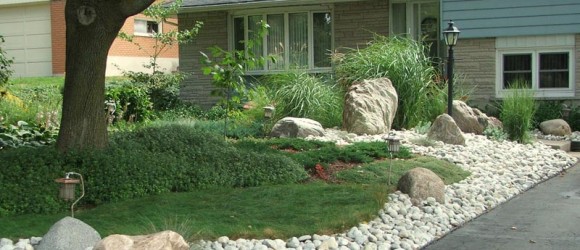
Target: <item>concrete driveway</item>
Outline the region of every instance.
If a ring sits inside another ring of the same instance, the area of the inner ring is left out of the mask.
[[[485,214],[475,219],[441,239],[422,249],[429,250],[436,250],[443,249],[447,250],[464,249],[484,250],[491,249],[513,250],[524,249],[555,249],[559,250],[580,249],[580,162],[562,174],[542,183]]]

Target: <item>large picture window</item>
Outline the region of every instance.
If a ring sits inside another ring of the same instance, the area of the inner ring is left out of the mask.
[[[502,89],[508,89],[517,82],[526,83],[528,88],[536,90],[547,90],[570,89],[573,83],[571,81],[571,51],[531,51],[527,52],[519,52],[515,53],[505,52],[502,53],[502,67],[501,77]]]
[[[294,12],[277,12],[265,14],[233,16],[232,38],[233,49],[242,50],[249,40],[258,46],[253,46],[252,52],[257,56],[269,57],[274,57],[276,61],[270,61],[264,65],[258,68],[249,69],[249,73],[263,73],[263,71],[281,71],[291,69],[305,69],[313,71],[321,71],[330,70],[331,65],[330,58],[330,53],[332,50],[332,17],[330,11],[298,11]],[[260,42],[256,43],[261,20],[266,22],[269,26],[267,34]]]
[[[544,98],[560,98],[573,97],[575,90],[575,57],[574,50],[575,40],[574,35],[554,35],[550,36],[534,36],[500,37],[496,38],[496,97],[501,98],[517,83],[520,84],[525,83],[527,88],[533,90],[535,97]]]

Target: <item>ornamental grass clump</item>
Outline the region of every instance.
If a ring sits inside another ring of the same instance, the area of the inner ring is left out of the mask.
[[[347,88],[355,82],[367,79],[387,77],[391,80],[398,94],[398,109],[393,122],[393,128],[413,128],[423,120],[432,120],[445,111],[445,101],[447,96],[444,92],[445,86],[439,86],[435,81],[438,77],[431,59],[426,53],[427,49],[423,43],[401,37],[386,37],[377,35],[367,48],[352,50],[339,59],[335,70],[340,83],[343,87]]]
[[[500,117],[509,140],[516,141],[520,143],[529,143],[531,139],[530,132],[528,132],[532,129],[533,123],[533,119],[536,108],[533,92],[528,87],[530,85],[520,81],[510,84],[510,90],[504,98],[502,105]]]

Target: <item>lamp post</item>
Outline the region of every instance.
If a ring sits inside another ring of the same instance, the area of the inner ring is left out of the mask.
[[[390,186],[391,182],[392,164],[392,160],[393,156],[399,152],[401,143],[400,144],[400,139],[396,138],[394,134],[390,134],[385,138],[383,138],[387,144],[387,151],[389,152],[390,158],[389,170],[388,179],[388,183]]]
[[[448,116],[452,116],[453,89],[453,67],[454,59],[453,48],[457,43],[458,38],[460,31],[454,26],[454,22],[450,20],[448,24],[449,25],[447,29],[443,31],[444,41],[445,39],[445,44],[449,47],[448,52],[447,77],[448,79]]]

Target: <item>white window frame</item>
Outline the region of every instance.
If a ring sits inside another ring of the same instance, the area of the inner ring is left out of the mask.
[[[557,36],[540,36],[518,37],[496,38],[496,81],[495,79],[496,98],[502,98],[512,90],[504,89],[504,70],[503,59],[504,55],[519,54],[532,54],[532,60],[531,66],[532,70],[532,76],[531,89],[534,93],[534,97],[539,98],[567,98],[575,96],[575,62],[574,35],[561,35]],[[540,68],[540,55],[545,53],[568,53],[568,65],[569,81],[568,88],[539,88]]]
[[[153,22],[157,24],[158,26],[158,30],[160,34],[163,33],[162,27],[163,29],[163,24],[162,22],[158,22],[151,20],[147,19],[135,18],[134,21],[134,34],[135,36],[152,37],[156,34],[155,33],[143,32],[141,32],[135,31],[135,27],[137,24],[137,22],[145,22],[146,27],[148,23],[149,22]]]
[[[328,67],[314,67],[314,50],[312,49],[314,45],[313,36],[314,29],[313,22],[313,14],[318,13],[330,13],[332,19],[331,24],[331,51],[333,51],[335,39],[334,28],[335,18],[333,9],[331,5],[318,5],[316,6],[304,6],[288,8],[272,8],[252,10],[243,10],[231,12],[228,16],[228,42],[229,50],[233,51],[235,47],[234,34],[234,18],[244,17],[245,21],[244,34],[244,39],[248,40],[248,16],[257,15],[262,15],[265,21],[267,15],[280,14],[284,14],[285,43],[285,47],[288,47],[289,39],[289,21],[288,23],[289,14],[296,13],[308,13],[308,67],[303,69],[311,73],[325,73],[332,72],[332,65]],[[290,50],[284,50],[284,61],[285,69],[281,70],[272,70],[268,69],[268,63],[264,64],[264,69],[260,70],[247,70],[245,74],[252,75],[261,75],[278,73],[290,70],[289,56]],[[267,36],[262,38],[263,53],[262,57],[266,58],[268,52],[267,49]]]

